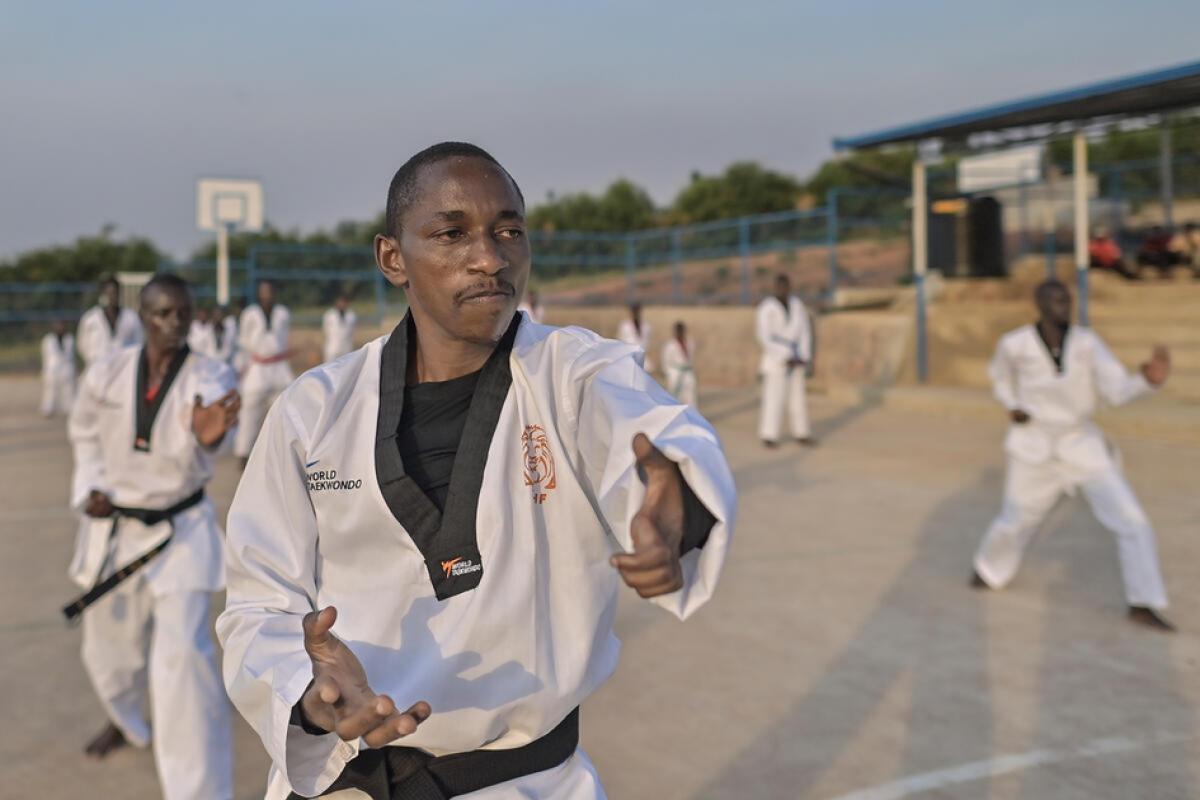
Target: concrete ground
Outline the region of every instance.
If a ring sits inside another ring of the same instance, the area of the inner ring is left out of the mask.
[[[626,647],[619,673],[582,709],[583,739],[613,798],[1024,798],[1199,798],[1200,618],[1200,448],[1186,440],[1118,437],[1130,478],[1155,525],[1179,633],[1168,637],[1125,622],[1114,544],[1077,499],[1057,507],[1014,584],[1002,593],[979,593],[966,587],[972,550],[998,506],[1003,476],[1001,418],[942,413],[936,403],[838,405],[818,398],[812,403],[820,448],[765,451],[754,441],[755,403],[751,393],[707,395],[704,406],[723,436],[742,493],[739,535],[715,600],[685,624],[624,593],[617,627]],[[8,378],[0,384],[0,655],[5,691],[0,746],[1,796],[19,798],[158,798],[150,754],[126,749],[101,764],[87,761],[79,751],[103,719],[78,660],[79,633],[60,622],[58,608],[74,591],[64,575],[73,541],[73,520],[64,508],[71,464],[62,422],[37,418],[35,382]],[[255,737],[240,721],[236,736],[238,798],[261,797],[267,761]],[[222,507],[228,503],[237,475],[225,462],[211,491]]]

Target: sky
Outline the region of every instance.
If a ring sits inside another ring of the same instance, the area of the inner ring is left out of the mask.
[[[436,141],[455,139],[481,144],[506,165],[532,203],[553,192],[600,191],[618,176],[633,179],[666,205],[694,170],[715,174],[733,161],[749,159],[804,177],[832,155],[831,140],[923,118],[1194,60],[1200,56],[1200,3],[1195,0],[1090,0],[959,2],[828,0],[824,2],[617,2],[464,0],[434,3],[292,0],[179,2],[0,0],[0,257],[94,233],[112,222],[120,235],[145,235],[179,258],[212,236],[195,228],[195,181],[206,176],[259,178],[265,185],[266,218],[277,227],[309,230],[379,213],[391,175],[411,154]]]

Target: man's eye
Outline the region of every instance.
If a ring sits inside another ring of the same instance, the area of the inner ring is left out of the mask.
[[[525,232],[522,229],[515,228],[503,229],[497,233],[502,237],[515,240],[523,237]]]
[[[450,229],[437,232],[434,236],[437,239],[445,241],[456,241],[466,234],[460,229]]]

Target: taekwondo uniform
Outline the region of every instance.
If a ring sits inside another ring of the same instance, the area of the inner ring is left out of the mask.
[[[189,348],[192,352],[212,358],[216,358],[216,345],[214,327],[211,322],[194,321],[190,325],[187,341]]]
[[[644,369],[652,375],[655,366],[652,359],[649,355],[649,348],[651,341],[651,326],[643,319],[639,327],[635,325],[632,319],[626,318],[619,325],[617,336],[617,340],[640,348],[644,354]]]
[[[1060,495],[1080,489],[1100,523],[1115,533],[1128,605],[1162,610],[1168,606],[1167,594],[1160,571],[1153,528],[1125,478],[1113,449],[1091,419],[1099,398],[1111,405],[1121,405],[1153,389],[1140,373],[1130,374],[1091,329],[1072,326],[1066,334],[1057,364],[1034,325],[1027,325],[1002,337],[989,368],[996,399],[1009,410],[1021,409],[1031,416],[1028,422],[1011,426],[1006,437],[1007,473],[1002,511],[989,528],[973,561],[978,575],[992,588],[1001,588],[1014,577],[1027,544]]]
[[[67,333],[60,339],[56,333],[50,332],[43,337],[41,344],[42,376],[42,397],[40,409],[43,416],[50,417],[57,413],[69,414],[74,398],[76,381],[75,340],[73,334]]]
[[[785,407],[789,413],[792,435],[798,439],[810,436],[806,396],[806,366],[788,367],[788,360],[799,359],[809,364],[812,354],[812,333],[806,308],[797,296],[789,296],[787,308],[774,295],[761,300],[756,313],[756,336],[763,350],[759,370],[763,380],[759,433],[761,439],[770,442],[778,441],[782,432]]]
[[[242,313],[238,327],[238,346],[246,363],[241,385],[242,404],[237,434],[234,444],[234,455],[243,458],[249,454],[269,408],[280,392],[290,384],[294,377],[288,362],[290,355],[288,344],[290,315],[287,308],[278,304],[274,305],[269,319],[259,304],[249,305]]]
[[[237,347],[237,338],[238,334],[237,321],[233,316],[226,316],[222,321],[220,326],[213,325],[214,358],[227,364],[233,365],[235,352]]]
[[[212,474],[212,453],[197,443],[191,427],[194,397],[209,405],[236,386],[230,367],[183,348],[154,397],[146,396],[143,349],[129,347],[87,369],[67,428],[75,456],[71,503],[81,513],[93,488],[106,493],[118,511],[114,518],[82,517],[69,574],[82,587],[92,587],[121,567],[167,543],[147,564],[83,611],[83,664],[109,717],[135,746],[144,747],[151,743],[161,784],[167,800],[232,798],[231,718],[222,685],[208,618],[210,594],[224,587],[221,535],[213,505],[202,493]],[[155,512],[175,510],[164,521],[154,524]]]
[[[690,336],[685,343],[681,343],[674,337],[663,346],[662,357],[663,370],[668,391],[682,402],[694,408],[698,408],[697,382],[692,363],[694,344]]]
[[[530,305],[527,301],[522,300],[518,307],[517,311],[526,313],[529,317],[531,321],[537,324],[543,324],[544,318],[544,305],[540,303],[536,305]]]
[[[351,308],[341,312],[336,308],[330,308],[324,313],[322,326],[324,335],[324,362],[330,362],[354,350],[354,334],[357,318],[356,314]]]
[[[415,733],[382,750],[384,757],[412,748],[460,759],[553,741],[568,748],[540,770],[471,792],[471,799],[593,800],[604,796],[591,764],[572,738],[556,735],[575,724],[578,706],[615,670],[620,644],[611,631],[621,577],[608,561],[614,551],[631,549],[630,524],[644,497],[630,442],[641,431],[674,462],[712,520],[706,539],[682,555],[683,589],[651,600],[683,618],[711,597],[732,535],[736,488],[715,432],[700,415],[669,396],[641,367],[637,350],[581,329],[534,325],[519,313],[477,378],[459,443],[442,514],[406,471],[397,436],[406,400],[405,367],[411,319],[347,357],[311,370],[290,387],[271,410],[232,504],[227,528],[228,606],[218,621],[230,697],[262,740],[273,761],[267,799],[322,794],[359,752],[360,743],[306,733],[290,716],[313,676],[303,644],[302,617],[313,609],[335,605],[339,616],[334,631],[361,660],[374,690],[391,696],[400,707],[426,699],[434,711]]]
[[[111,327],[104,311],[100,306],[94,306],[83,314],[79,323],[76,340],[78,351],[86,367],[114,352],[130,346],[141,344],[143,339],[141,322],[136,312],[126,307],[120,307],[116,325]]]

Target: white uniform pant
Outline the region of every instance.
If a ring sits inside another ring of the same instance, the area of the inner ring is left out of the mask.
[[[241,458],[248,457],[268,412],[272,404],[281,392],[279,388],[260,388],[242,394],[242,401],[233,448],[234,455]]]
[[[199,591],[184,591],[155,595],[142,577],[136,574],[82,613],[82,658],[86,670],[109,717],[135,746],[144,747],[151,742],[165,800],[231,800],[233,796],[231,713],[220,675],[209,617],[210,593]]]
[[[1035,465],[1009,456],[1004,500],[1001,512],[991,524],[975,556],[974,565],[977,573],[991,588],[1001,588],[1010,582],[1018,570],[1024,551],[1041,523],[1061,494],[1071,492],[1078,486],[1097,520],[1115,534],[1127,603],[1132,606],[1143,606],[1162,610],[1168,606],[1166,590],[1160,570],[1154,530],[1117,463],[1111,461],[1101,469],[1084,471],[1055,460]]]
[[[773,442],[778,441],[782,432],[784,412],[786,407],[790,420],[792,435],[796,438],[807,438],[810,433],[805,390],[806,380],[804,367],[791,368],[782,367],[763,370],[763,382],[759,432],[761,440]]]
[[[692,407],[698,409],[697,383],[695,373],[690,370],[668,370],[666,378],[668,384],[667,388],[679,401]]]
[[[42,397],[40,407],[41,414],[47,418],[57,414],[68,415],[74,402],[75,390],[75,381],[73,377],[43,376],[42,383]]]

